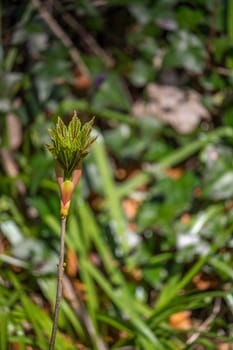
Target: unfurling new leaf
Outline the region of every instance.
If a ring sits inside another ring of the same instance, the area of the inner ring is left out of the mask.
[[[94,120],[94,117],[88,122],[82,124],[76,113],[73,116],[67,127],[59,116],[55,128],[49,130],[52,144],[45,145],[52,154],[56,163],[56,174],[61,194],[61,215],[64,216],[68,215],[71,197],[75,187],[77,184],[81,176],[81,163],[84,157],[88,154],[90,146],[97,138],[90,136]]]

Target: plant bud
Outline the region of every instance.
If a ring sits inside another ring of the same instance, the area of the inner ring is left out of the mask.
[[[67,180],[63,182],[60,187],[61,195],[61,215],[63,216],[67,216],[68,214],[70,203],[70,202],[74,188],[74,185],[72,181],[68,180]]]

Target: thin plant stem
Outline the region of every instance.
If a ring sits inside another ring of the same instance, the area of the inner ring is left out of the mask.
[[[49,350],[54,350],[56,335],[58,324],[58,320],[60,305],[61,300],[62,296],[62,285],[64,270],[64,247],[65,241],[66,221],[66,216],[61,217],[61,227],[60,248],[59,258],[58,273],[57,288],[56,295],[56,299],[54,313],[53,325],[49,346]]]
[[[63,44],[68,50],[70,56],[75,65],[76,64],[81,74],[88,77],[90,76],[89,70],[85,63],[84,63],[78,50],[75,46],[70,38],[60,25],[51,14],[46,7],[41,1],[37,0],[32,0],[32,4],[35,9],[37,9],[37,10],[44,21],[55,35],[60,39]]]

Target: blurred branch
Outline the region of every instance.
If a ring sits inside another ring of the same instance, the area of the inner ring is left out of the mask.
[[[63,283],[64,296],[68,301],[77,315],[80,320],[81,320],[87,331],[92,340],[96,343],[98,350],[108,350],[108,348],[106,345],[97,333],[92,321],[85,307],[75,291],[71,282],[67,276],[64,276]]]
[[[3,8],[2,1],[0,0],[0,48],[3,48],[3,23],[2,25],[3,17]],[[3,70],[3,57],[0,63],[0,72],[4,71]]]
[[[187,341],[187,345],[193,344],[199,337],[202,331],[208,330],[210,323],[216,318],[219,313],[221,309],[221,299],[219,298],[218,297],[215,301],[213,308],[213,311],[207,319],[201,324],[196,333],[192,334],[192,335]]]
[[[210,31],[209,33],[208,44],[207,44],[209,52],[212,55],[214,51],[214,42],[216,35],[217,16],[218,10],[218,0],[213,0],[212,4],[211,13]]]
[[[106,53],[98,44],[96,41],[86,30],[73,16],[67,13],[63,15],[64,20],[66,23],[68,25],[73,29],[79,33],[83,40],[92,52],[101,58],[104,62],[107,67],[110,68],[114,66],[114,62],[113,58]]]
[[[16,180],[16,187],[20,195],[24,196],[26,193],[26,188],[24,182],[19,179],[18,180],[19,172],[19,167],[11,151],[4,147],[3,146],[0,150],[1,162],[2,166],[5,171],[8,177]]]
[[[90,74],[89,71],[87,67],[83,61],[78,50],[77,49],[74,45],[70,38],[48,11],[46,7],[38,0],[32,0],[32,3],[34,7],[39,13],[40,15],[49,27],[54,34],[60,39],[63,44],[69,51],[70,56],[74,64],[77,65],[78,69],[81,74],[81,75],[88,76],[89,78]]]

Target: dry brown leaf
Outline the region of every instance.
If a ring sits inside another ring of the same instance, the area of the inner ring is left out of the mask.
[[[15,342],[12,342],[11,345],[11,349],[14,350],[20,350],[20,344]]]
[[[191,315],[191,311],[187,310],[183,310],[185,311],[181,311],[170,316],[169,321],[170,326],[175,329],[182,329],[186,330],[192,328]]]
[[[161,109],[172,109],[176,107],[181,102],[184,97],[184,94],[182,90],[177,87],[173,86],[166,86],[150,83],[152,84],[148,84],[147,89],[147,93],[149,98],[154,101],[157,101]]]
[[[72,249],[68,249],[66,259],[66,269],[68,276],[73,277],[75,277],[77,274],[79,267],[79,265],[76,252]]]
[[[75,280],[73,283],[76,290],[80,293],[86,292],[86,288],[87,289],[85,284],[79,281],[80,280]]]
[[[100,197],[97,193],[91,192],[93,193],[90,193],[89,197],[89,201],[91,205],[92,208],[96,210],[100,210],[102,207],[104,203],[104,201],[103,197]]]
[[[131,271],[126,265],[122,267],[123,272],[127,274],[131,279],[137,282],[142,280],[142,278],[143,278],[141,269],[137,267],[134,267]]]
[[[147,115],[157,118],[162,122],[170,125],[180,133],[185,134],[192,132],[198,125],[202,119],[209,119],[209,114],[206,108],[201,104],[201,96],[195,91],[191,89],[185,90],[176,86],[162,85],[152,83],[147,86],[148,102],[136,101],[133,107],[133,113],[135,116],[140,117]]]
[[[8,136],[8,140],[10,148],[10,149],[14,150],[18,149],[22,142],[23,136],[23,134],[21,122],[19,118],[14,114],[8,114],[6,118],[6,123]]]
[[[74,287],[74,289],[79,296],[82,301],[85,301],[87,298],[87,288],[85,284],[80,281],[76,279],[72,282]]]
[[[179,168],[169,168],[165,170],[166,175],[170,178],[176,180],[180,179],[180,177],[181,177],[183,173],[183,169]]]
[[[181,220],[182,224],[187,225],[190,223],[191,218],[190,214],[186,213],[185,213],[181,216]]]
[[[15,177],[17,176],[19,171],[18,170],[18,166],[12,154],[8,149],[4,148],[1,149],[2,164],[5,171],[7,175],[11,177]]]
[[[233,345],[228,343],[220,343],[222,344],[218,344],[218,350],[233,350]]]
[[[129,335],[127,331],[123,330],[121,331],[120,331],[119,335],[120,339],[127,339]]]
[[[200,198],[202,191],[200,187],[196,187],[198,188],[195,188],[193,194],[195,198]]]
[[[195,286],[198,290],[207,290],[211,288],[215,288],[218,284],[218,281],[213,278],[210,278],[212,277],[208,275],[203,273],[199,273],[193,278],[193,282]]]
[[[0,233],[0,254],[4,254],[6,250],[9,246],[9,242],[7,240],[5,236]]]
[[[231,210],[233,207],[233,200],[230,200],[226,201],[225,205],[225,209],[227,210]]]
[[[97,253],[93,252],[91,252],[90,254],[89,252],[88,258],[92,265],[95,265],[96,267],[100,267],[101,263],[101,259],[99,255]]]
[[[92,82],[90,78],[86,75],[80,75],[76,77],[74,82],[74,86],[79,90],[87,90],[91,88],[92,86]]]
[[[3,147],[0,151],[0,153],[2,161],[2,165],[7,175],[14,178],[19,174],[19,169],[15,159],[14,158],[12,152],[7,149]],[[18,190],[21,195],[25,195],[26,191],[26,189],[25,185],[21,180],[17,180],[16,185]]]
[[[126,169],[122,168],[117,168],[115,172],[115,176],[117,180],[121,180],[121,181],[125,179],[127,177],[127,173]]]
[[[129,231],[136,232],[137,230],[137,226],[136,222],[130,222],[128,225],[128,227]]]
[[[77,343],[77,349],[82,350],[88,350],[88,349],[85,345],[81,343]]]
[[[135,169],[131,171],[129,177],[129,179],[133,179],[136,176],[141,174],[143,172],[139,169]],[[134,189],[143,193],[145,191],[146,193],[147,189],[147,185],[148,187],[147,183],[141,183],[143,184],[136,186],[138,187]]]
[[[143,278],[141,269],[137,268],[135,268],[132,272],[131,274],[133,279],[133,280],[137,281],[141,281],[142,279]]]
[[[139,117],[143,116],[145,113],[146,104],[144,102],[140,101],[136,101],[133,105],[132,108],[132,112],[134,116]]]
[[[122,203],[123,209],[126,216],[129,220],[133,220],[136,216],[140,203],[138,200],[131,198],[125,198]]]

